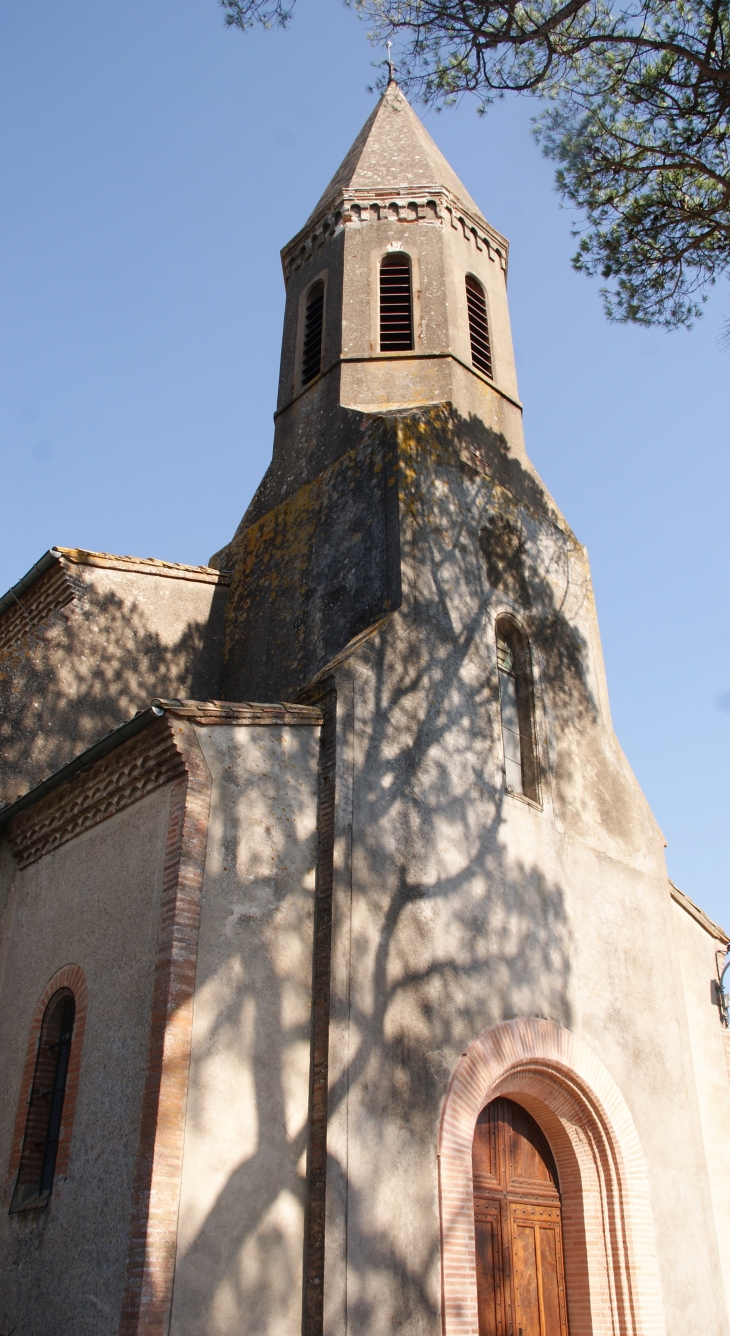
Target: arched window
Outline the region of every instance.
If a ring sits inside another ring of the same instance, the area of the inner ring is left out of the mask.
[[[20,1163],[10,1210],[14,1211],[30,1205],[45,1205],[52,1189],[57,1155],[75,1015],[74,995],[69,988],[61,988],[50,999],[43,1015],[32,1084],[29,1097]]]
[[[413,324],[410,258],[404,252],[394,252],[386,255],[381,262],[380,275],[380,351],[404,351],[413,349]]]
[[[491,378],[492,374],[492,364],[485,294],[481,283],[471,275],[467,275],[465,281],[471,346],[472,362],[475,367]]]
[[[514,625],[501,620],[497,625],[496,632],[505,781],[508,791],[525,795],[534,801],[539,801],[538,775],[534,728],[532,673],[528,643]]]
[[[526,1110],[510,1099],[498,1098],[483,1109],[476,1123],[472,1153],[479,1336],[501,1336],[507,1332],[529,1336],[568,1336],[559,1184],[554,1158],[541,1128]]]
[[[306,386],[319,374],[322,366],[324,325],[324,299],[325,291],[324,282],[320,279],[314,283],[307,294],[305,306],[301,372],[301,386]]]

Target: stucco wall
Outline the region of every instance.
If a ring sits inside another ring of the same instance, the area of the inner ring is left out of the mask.
[[[378,353],[379,287],[379,263],[389,250],[403,250],[411,259],[414,311],[415,352],[424,357],[451,352],[471,367],[471,351],[465,289],[465,274],[472,273],[483,283],[487,299],[494,384],[515,400],[518,394],[507,301],[505,271],[493,252],[483,248],[477,251],[473,240],[466,239],[461,228],[454,229],[447,214],[437,221],[411,224],[386,221],[350,224],[345,227],[342,357],[368,358]],[[441,385],[436,393],[420,394],[418,386],[419,366],[400,355],[385,363],[400,382],[392,392],[391,404],[430,402],[452,397]],[[377,373],[382,371],[383,363],[359,364],[364,376],[360,400],[352,406],[383,408],[388,406],[377,392]]]
[[[319,728],[253,727],[198,729],[198,735],[213,781],[200,931],[172,1325],[173,1336],[295,1336],[301,1330],[303,1241],[309,1089],[313,903],[315,862]]]
[[[82,968],[88,987],[88,1012],[67,1176],[56,1180],[48,1209],[8,1215],[7,1202],[0,1214],[0,1331],[16,1328],[20,1336],[116,1336],[125,1270],[134,1165],[148,1041],[150,1007],[170,792],[165,787],[19,872],[6,851],[4,876],[10,885],[0,944],[0,1047],[4,1075],[0,1088],[0,1170],[4,1184],[30,1025],[36,1004],[51,976],[70,962]]]
[[[400,449],[412,451],[400,494],[403,606],[335,672],[338,686],[337,854],[334,911],[327,1256],[325,1275],[326,1331],[437,1333],[440,1327],[440,1266],[436,1147],[441,1106],[449,1077],[467,1044],[489,1025],[517,1016],[542,1015],[570,1029],[596,1053],[621,1091],[637,1129],[648,1174],[668,1332],[673,1336],[729,1331],[700,1118],[660,832],[612,730],[587,556],[568,530],[530,502],[527,482],[521,499],[435,445],[427,430],[402,419]],[[533,653],[542,803],[534,805],[504,792],[494,619],[508,612],[526,629]],[[507,524],[515,542],[500,546]]]
[[[22,596],[23,610],[13,606],[0,619],[0,804],[10,803],[157,697],[214,697],[218,695],[223,603],[226,591],[211,572],[197,579],[178,578],[164,566],[125,568],[122,558],[117,566],[62,559]],[[63,574],[72,598],[49,613],[43,611],[44,590]],[[12,620],[13,634],[3,637]]]
[[[703,1143],[710,1188],[712,1215],[707,1227],[716,1229],[720,1252],[726,1306],[730,1313],[730,1035],[722,1025],[712,986],[717,977],[716,951],[723,960],[724,944],[714,937],[679,904],[673,903],[674,930],[689,1021],[691,1057],[698,1099]]]

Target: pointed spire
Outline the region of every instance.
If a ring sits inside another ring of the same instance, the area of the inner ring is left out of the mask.
[[[409,192],[421,194],[429,190],[445,189],[462,203],[473,216],[482,220],[483,215],[414,112],[395,80],[392,76],[385,91],[304,226],[310,227],[320,215],[334,208],[341,196],[349,192],[392,192],[399,195]]]

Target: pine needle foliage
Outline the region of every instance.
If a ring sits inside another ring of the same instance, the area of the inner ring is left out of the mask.
[[[538,95],[543,105],[534,127],[543,152],[557,163],[556,182],[560,194],[583,218],[573,263],[578,270],[603,279],[602,295],[609,319],[672,328],[692,325],[712,283],[730,272],[730,0],[513,0],[351,0],[369,24],[373,41],[397,43],[400,84],[430,106],[447,106],[468,92],[478,96],[481,111],[507,92]],[[286,25],[293,11],[278,0],[222,0],[227,22],[238,27]]]

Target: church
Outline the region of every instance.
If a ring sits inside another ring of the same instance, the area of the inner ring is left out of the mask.
[[[52,546],[0,601],[0,1179],[0,1334],[47,1336],[730,1336],[730,1041],[725,932],[667,878],[663,836],[613,731],[588,558],[526,454],[507,300],[508,243],[486,220],[392,80],[307,221],[282,251],[286,303],[272,461],[237,531],[203,567]]]

